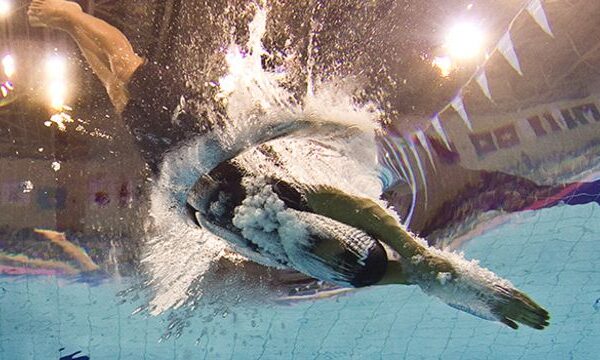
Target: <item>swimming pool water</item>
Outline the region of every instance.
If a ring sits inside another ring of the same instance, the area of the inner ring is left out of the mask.
[[[509,222],[469,242],[464,249],[467,258],[480,259],[481,263],[511,281],[545,306],[552,313],[551,326],[542,332],[524,328],[514,331],[497,323],[484,321],[453,309],[413,287],[395,286],[365,289],[336,298],[289,305],[257,305],[232,307],[225,313],[214,314],[208,309],[198,309],[180,337],[158,342],[170,323],[168,316],[152,317],[131,314],[140,303],[130,301],[123,303],[117,292],[130,286],[128,279],[112,280],[97,286],[51,277],[2,278],[0,289],[0,360],[37,359],[57,359],[81,351],[72,359],[87,355],[92,359],[423,359],[594,359],[600,351],[600,252],[600,207],[593,203],[579,206],[562,206],[514,215]]]

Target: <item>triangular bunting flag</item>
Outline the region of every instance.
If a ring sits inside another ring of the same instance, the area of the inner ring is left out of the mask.
[[[563,130],[567,130],[568,128],[567,124],[565,121],[560,109],[556,108],[554,108],[550,110],[551,117],[552,116],[557,122],[558,126],[562,128]]]
[[[516,123],[518,130],[519,134],[525,139],[529,140],[538,138],[530,123],[528,119],[524,118],[520,118]]]
[[[505,58],[514,69],[522,76],[523,74],[521,68],[520,63],[514,48],[514,45],[510,36],[510,32],[507,32],[501,39],[498,44],[498,50]]]
[[[452,150],[449,141],[445,132],[441,124],[441,121],[438,114],[432,120],[432,124],[435,130],[442,139],[448,150]]]
[[[404,168],[404,162],[399,158],[398,153],[398,149],[400,146],[395,143],[392,138],[384,137],[382,138],[383,146],[382,150],[384,153],[382,161],[393,171],[396,177],[405,182],[409,183],[408,175]]]
[[[409,212],[404,220],[404,225],[409,226],[412,220],[416,206],[417,195],[416,180],[413,172],[407,155],[404,149],[404,146],[400,146],[398,149],[403,160],[407,167],[408,173],[409,171],[410,180],[409,184],[411,189],[412,197],[412,201],[411,206]]]
[[[420,144],[425,150],[429,159],[430,162],[434,170],[435,172],[436,170],[436,166],[433,157],[433,155],[426,136],[423,130],[418,130],[415,134]]]
[[[472,125],[467,114],[461,94],[460,94],[452,101],[451,105],[465,123],[469,129],[470,130],[472,131]]]
[[[550,36],[554,37],[544,10],[542,4],[540,0],[532,0],[527,7],[528,12],[536,22],[543,30],[545,32]]]
[[[426,176],[423,165],[415,145],[410,136],[408,136],[407,139],[408,145],[409,143],[409,148],[414,157],[415,158],[422,182],[423,182],[423,186],[425,198],[425,207],[427,207],[428,198],[427,183]]]
[[[490,89],[489,88],[487,76],[484,69],[482,69],[476,78],[476,81],[480,87],[486,97],[491,101],[493,101],[491,95]]]

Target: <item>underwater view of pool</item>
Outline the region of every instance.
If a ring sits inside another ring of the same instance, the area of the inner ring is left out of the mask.
[[[168,329],[168,316],[131,315],[140,302],[128,297],[120,297],[116,294],[131,285],[132,279],[106,280],[95,285],[71,279],[41,276],[3,278],[0,301],[0,355],[2,359],[53,359],[79,351],[92,359],[314,359],[399,359],[486,359],[509,358],[534,359],[593,359],[600,349],[597,339],[600,334],[600,289],[599,266],[600,206],[591,204],[572,207],[566,206],[516,215],[498,228],[471,240],[464,248],[467,257],[480,259],[483,265],[493,268],[542,301],[552,315],[551,326],[543,332],[526,329],[517,332],[496,323],[486,322],[448,307],[414,287],[394,286],[361,290],[332,299],[273,305],[237,305],[216,314],[212,307],[198,309],[181,336],[159,341]]]
[[[0,360],[210,359],[595,359],[600,351],[600,128],[600,4],[595,0],[372,0],[227,0],[222,2],[169,0],[0,0]]]

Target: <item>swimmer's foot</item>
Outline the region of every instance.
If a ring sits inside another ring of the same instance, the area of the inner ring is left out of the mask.
[[[31,27],[46,27],[46,25],[37,17],[33,15],[28,11],[28,20]]]
[[[61,29],[65,27],[69,24],[70,16],[77,12],[82,12],[82,8],[75,2],[62,0],[33,0],[30,5],[27,13],[29,20],[31,26],[38,27],[52,27]]]
[[[518,329],[518,323],[528,326],[535,329],[541,330],[548,326],[550,317],[548,312],[537,304],[525,294],[516,289],[495,285],[495,291],[502,295],[498,297],[499,300],[492,307],[492,312],[498,316],[498,320],[508,326],[514,329]]]

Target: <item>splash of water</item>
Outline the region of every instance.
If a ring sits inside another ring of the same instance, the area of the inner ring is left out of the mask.
[[[151,192],[151,214],[157,236],[147,241],[143,262],[151,285],[155,292],[148,309],[156,315],[170,309],[178,309],[182,312],[172,317],[168,335],[181,333],[188,317],[202,304],[217,304],[224,309],[245,297],[273,296],[274,287],[269,284],[267,268],[251,268],[247,260],[233,253],[224,241],[195,226],[184,213],[186,195],[199,177],[206,174],[224,160],[234,158],[252,172],[274,176],[293,183],[333,186],[349,194],[378,199],[384,185],[378,175],[376,136],[378,128],[375,121],[379,114],[373,106],[356,105],[349,92],[329,82],[312,82],[320,86],[308,92],[301,101],[294,101],[294,96],[281,85],[287,73],[263,70],[261,58],[266,53],[261,41],[266,29],[266,12],[259,8],[250,26],[250,35],[246,50],[236,44],[229,47],[226,59],[230,72],[220,80],[220,92],[215,100],[224,102],[229,124],[209,134],[195,139],[165,157],[160,176]],[[436,296],[452,306],[489,320],[501,320],[498,309],[522,294],[507,281],[480,267],[476,261],[466,261],[462,255],[429,248],[422,239],[417,239],[428,254],[451,265],[457,274],[417,270],[423,258],[402,259],[404,267],[417,269],[412,280],[427,293]],[[259,151],[258,145],[267,143],[277,156],[277,167],[273,159]],[[226,262],[235,269],[224,277],[221,265]],[[416,183],[414,174],[408,165],[403,175]],[[401,152],[404,163],[409,165],[407,153]],[[388,211],[397,221],[399,216]]]
[[[357,105],[352,99],[351,92],[332,83],[324,83],[317,89],[308,92],[302,101],[295,101],[293,94],[282,86],[287,72],[264,70],[260,57],[268,55],[262,44],[262,38],[266,31],[267,11],[258,8],[249,28],[250,36],[245,48],[234,43],[225,54],[229,72],[219,80],[220,91],[214,100],[224,102],[227,112],[228,123],[224,128],[195,139],[173,153],[166,155],[160,177],[153,187],[151,195],[151,215],[154,221],[156,236],[148,240],[142,262],[149,277],[149,283],[156,293],[150,303],[150,311],[155,314],[190,303],[190,299],[210,292],[227,291],[226,287],[231,287],[231,282],[223,281],[220,289],[208,288],[201,281],[209,277],[221,259],[230,253],[228,245],[222,240],[192,224],[183,214],[187,193],[200,176],[207,173],[222,161],[241,154],[240,159],[247,165],[292,181],[314,184],[334,185],[349,193],[377,198],[383,188],[378,176],[375,137],[379,113],[373,104]],[[284,166],[277,167],[255,147],[268,141]],[[241,288],[234,288],[235,293],[241,292]]]

